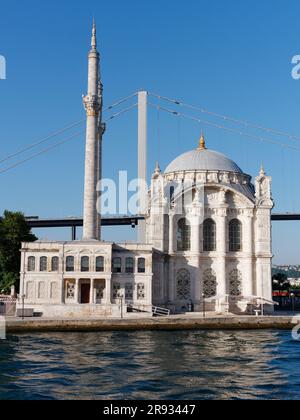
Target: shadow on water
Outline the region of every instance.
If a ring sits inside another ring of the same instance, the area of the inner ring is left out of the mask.
[[[0,399],[162,399],[300,399],[300,343],[293,341],[289,332],[263,331],[211,331],[207,332],[197,331],[163,332],[146,331],[144,332],[128,332],[87,333],[15,335],[0,343]]]

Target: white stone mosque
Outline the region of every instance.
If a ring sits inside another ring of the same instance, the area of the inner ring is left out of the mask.
[[[272,259],[271,238],[271,211],[274,205],[271,194],[271,179],[262,168],[253,186],[249,175],[243,173],[237,164],[222,154],[208,149],[203,135],[197,148],[178,157],[162,173],[158,164],[152,177],[148,198],[148,208],[146,218],[146,243],[126,244],[101,241],[101,217],[97,211],[97,184],[102,176],[102,137],[105,130],[102,121],[102,87],[99,68],[100,57],[97,49],[96,28],[94,23],[91,49],[89,54],[88,93],[84,98],[87,120],[84,203],[84,218],[83,239],[79,241],[22,243],[21,286],[20,295],[24,297],[25,308],[32,309],[45,317],[73,317],[120,316],[120,311],[134,310],[152,313],[152,306],[169,309],[173,314],[191,311],[199,312],[204,310],[220,313],[242,314],[251,311],[254,297],[263,299],[265,312],[272,312],[271,263]],[[189,184],[188,194],[178,193],[178,187]]]

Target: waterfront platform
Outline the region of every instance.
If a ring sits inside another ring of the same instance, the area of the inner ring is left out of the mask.
[[[208,315],[204,318],[201,314],[185,314],[166,317],[130,317],[122,319],[117,318],[62,319],[40,318],[27,318],[23,320],[19,318],[7,317],[6,322],[7,333],[48,332],[76,332],[119,331],[152,330],[244,330],[267,329],[277,329],[292,330],[300,321],[300,313],[298,321],[294,316],[288,315],[260,316],[229,316]]]

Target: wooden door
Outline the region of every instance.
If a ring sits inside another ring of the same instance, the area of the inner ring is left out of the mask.
[[[90,300],[90,284],[82,284],[81,287],[81,304],[89,304]]]

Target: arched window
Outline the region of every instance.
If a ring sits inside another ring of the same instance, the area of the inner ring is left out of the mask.
[[[115,257],[114,259],[113,257],[112,265],[112,269],[113,273],[121,273],[122,271],[122,262],[121,258],[117,257]]]
[[[52,257],[51,264],[51,270],[52,272],[56,272],[59,271],[59,258],[57,257]]]
[[[43,272],[47,271],[47,257],[41,257],[40,260],[40,271]]]
[[[232,252],[238,252],[242,250],[242,225],[240,221],[236,219],[234,219],[229,222],[229,251]]]
[[[88,272],[89,270],[89,257],[85,256],[84,256],[82,257],[81,258],[81,272]]]
[[[176,279],[177,281],[177,299],[180,300],[190,300],[191,298],[191,282],[190,273],[187,269],[182,269],[178,271]]]
[[[229,275],[229,279],[230,295],[234,297],[237,297],[242,295],[242,276],[241,272],[237,269],[233,269]]]
[[[66,271],[69,272],[74,272],[75,264],[75,260],[73,256],[68,256],[66,259]]]
[[[127,274],[135,273],[134,272],[134,259],[129,257],[127,258],[126,259],[126,267],[125,269]]]
[[[215,222],[211,219],[208,219],[204,221],[203,228],[203,251],[206,252],[216,251],[216,226]]]
[[[191,247],[191,228],[189,222],[184,218],[179,220],[178,224],[177,235],[177,250],[180,251],[189,251]]]
[[[106,271],[104,269],[104,257],[100,256],[98,257],[96,257],[96,272],[102,272]]]
[[[35,257],[29,257],[28,260],[28,271],[33,272],[31,271],[35,271]]]
[[[145,258],[139,258],[138,261],[138,273],[145,273],[146,271],[146,262]]]
[[[203,291],[205,298],[211,298],[217,295],[217,281],[215,272],[211,269],[207,269],[203,274]]]
[[[171,206],[174,205],[175,197],[175,188],[176,187],[172,186],[170,188],[170,202]]]

